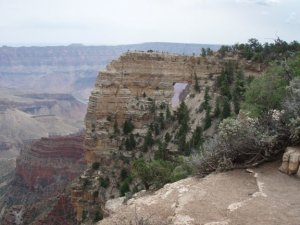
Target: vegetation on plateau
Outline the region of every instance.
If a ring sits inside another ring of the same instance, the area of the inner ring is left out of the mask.
[[[281,58],[287,53],[285,47],[280,54],[276,47],[280,43],[284,42],[276,42],[269,54],[273,56],[276,60],[271,62],[269,68],[266,73],[254,79],[246,88],[242,98],[241,111],[239,111],[238,117],[231,117],[226,119],[221,122],[218,128],[218,132],[210,139],[205,142],[201,152],[193,155],[191,160],[196,169],[198,174],[204,175],[215,170],[221,170],[239,167],[253,166],[263,162],[276,159],[283,151],[286,146],[291,145],[296,145],[300,143],[300,56],[299,52],[291,51],[287,58]],[[298,46],[296,50],[299,50],[299,44],[292,43],[292,46]],[[225,90],[222,94],[230,93]]]
[[[261,44],[255,39],[250,39],[248,43],[231,46],[222,46],[216,54],[209,49],[202,49],[201,57],[219,56],[224,58],[223,68],[219,76],[210,79],[213,85],[202,85],[196,73],[190,74],[194,81],[189,98],[204,99],[196,104],[196,112],[190,110],[188,102],[182,101],[176,111],[171,111],[167,102],[157,102],[143,93],[143,102],[146,102],[151,119],[143,133],[139,134],[132,119],[127,119],[120,127],[116,119],[108,118],[113,125],[113,135],[119,137],[119,149],[122,154],[113,156],[122,160],[114,177],[118,187],[120,196],[128,196],[144,188],[148,190],[162,187],[164,184],[182,179],[192,174],[204,176],[214,171],[253,166],[278,158],[286,146],[300,144],[300,46],[298,42],[287,43],[277,38],[274,43]],[[256,77],[247,77],[239,63],[241,59],[263,64],[267,69],[264,74]],[[99,179],[99,186],[104,189],[108,189],[113,182],[113,178],[103,177]],[[99,170],[100,164],[95,162],[92,166],[93,171]],[[226,56],[230,55],[237,56],[238,60],[227,60]],[[94,220],[102,219],[102,213],[96,213]],[[134,160],[128,159],[123,155],[130,155]]]

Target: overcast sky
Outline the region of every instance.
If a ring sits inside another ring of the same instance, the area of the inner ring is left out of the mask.
[[[223,44],[233,44],[237,42],[244,42],[253,36],[262,42],[271,41],[278,36],[282,39],[288,41],[296,40],[300,42],[300,0],[104,0],[0,0],[0,45],[49,45],[77,43],[90,44],[104,44],[108,45],[150,42],[169,42]]]

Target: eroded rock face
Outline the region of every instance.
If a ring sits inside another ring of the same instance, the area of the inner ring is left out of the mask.
[[[184,98],[191,101],[186,103],[195,107],[204,99],[204,92],[195,98],[189,97],[189,94],[195,81],[195,75],[196,75],[202,88],[209,87],[212,93],[214,90],[214,83],[217,77],[221,72],[226,62],[240,60],[236,57],[232,57],[220,58],[216,56],[205,57],[177,55],[153,52],[128,52],[107,66],[106,70],[100,73],[97,79],[94,90],[90,97],[85,121],[86,125],[86,133],[84,141],[85,157],[87,163],[90,167],[94,163],[99,163],[100,167],[96,170],[88,169],[72,187],[72,201],[77,214],[77,220],[82,221],[86,214],[91,215],[98,210],[103,212],[105,217],[107,213],[103,209],[106,200],[112,198],[119,196],[118,185],[120,181],[119,173],[124,166],[130,167],[130,161],[140,154],[138,146],[135,151],[121,151],[124,138],[122,132],[115,132],[116,124],[120,130],[126,120],[131,120],[135,128],[133,132],[137,138],[137,142],[141,143],[147,132],[148,125],[154,120],[154,114],[165,112],[162,106],[168,106],[172,111],[172,98],[174,95],[174,88],[175,84],[182,83],[186,84],[186,88],[179,95],[180,100]],[[245,62],[238,64],[246,68],[245,72],[246,76],[261,72],[249,67]],[[108,176],[111,181],[109,187],[105,189],[99,185],[99,180]],[[170,153],[173,149],[176,155],[176,147],[170,146]],[[197,118],[194,125],[200,122],[201,118]],[[93,193],[99,193],[99,197],[93,197]],[[156,109],[155,113],[152,111],[154,104]],[[196,120],[195,108],[193,112]],[[216,97],[214,93],[211,94]]]
[[[158,107],[161,104],[167,104],[171,107],[171,101],[174,89],[173,86],[176,83],[185,83],[192,84],[194,81],[194,74],[197,74],[199,78],[206,77],[210,74],[217,74],[221,72],[222,60],[213,59],[209,60],[200,57],[172,55],[159,53],[144,53],[137,52],[125,54],[107,66],[107,69],[99,74],[94,90],[90,96],[86,119],[85,156],[87,163],[91,164],[96,161],[100,161],[103,156],[117,150],[119,145],[118,140],[110,138],[113,131],[113,122],[107,121],[108,115],[117,120],[118,124],[122,125],[125,119],[131,118],[136,128],[140,129],[146,126],[151,116],[150,108],[153,100]]]
[[[3,211],[0,220],[0,224],[17,224],[16,219],[24,221],[20,224],[32,224],[36,225],[47,224],[57,224],[61,225],[74,224],[75,216],[71,202],[71,196],[69,186],[72,180],[84,171],[85,167],[83,145],[83,134],[77,134],[68,136],[44,138],[34,141],[30,144],[26,144],[16,162],[16,176],[10,185],[3,201],[0,206]]]
[[[59,182],[67,183],[74,179],[84,169],[83,154],[83,135],[78,135],[76,136],[71,136],[47,138],[43,138],[25,146],[17,160],[16,165],[16,174],[21,177],[27,187],[32,191],[37,191],[47,187],[52,184]]]

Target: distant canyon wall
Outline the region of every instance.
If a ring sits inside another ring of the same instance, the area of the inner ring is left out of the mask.
[[[67,136],[44,138],[34,141],[30,144],[25,144],[16,162],[16,177],[9,185],[0,207],[3,213],[0,217],[0,225],[16,224],[16,215],[20,215],[19,220],[24,224],[42,225],[43,224],[70,225],[75,224],[74,220],[75,216],[71,202],[70,185],[72,181],[84,171],[85,167],[83,144],[83,134],[76,134]]]
[[[37,47],[0,47],[0,86],[21,89],[25,91],[38,92],[61,93],[70,93],[79,98],[86,101],[93,87],[99,70],[101,70],[114,59],[118,57],[125,52],[139,50],[145,51],[150,50],[192,55],[192,53],[200,54],[202,47],[209,47],[213,49],[218,49],[219,45],[188,44],[172,43],[146,43],[139,44],[112,46],[87,46],[81,45],[59,46]]]
[[[60,185],[61,182],[67,184],[72,180],[83,170],[85,164],[83,158],[84,154],[83,149],[83,135],[73,135],[69,136],[65,136],[48,138],[44,138],[34,141],[30,144],[26,144],[21,151],[20,155],[17,159],[16,164],[16,172],[17,176],[20,176],[27,188],[32,191],[43,191],[44,188],[48,188],[52,185]]]

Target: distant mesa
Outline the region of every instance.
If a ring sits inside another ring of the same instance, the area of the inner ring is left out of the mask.
[[[67,46],[70,47],[83,47],[86,46],[80,43],[73,43]]]

